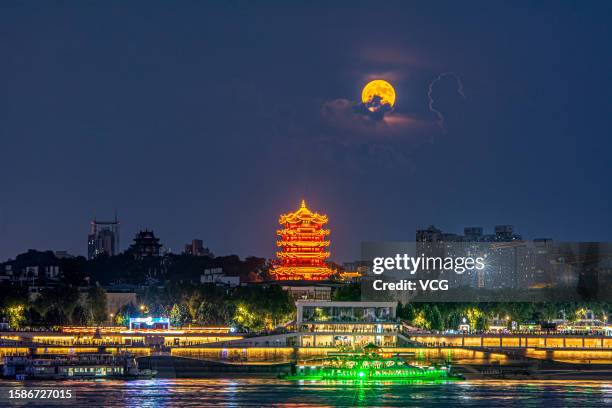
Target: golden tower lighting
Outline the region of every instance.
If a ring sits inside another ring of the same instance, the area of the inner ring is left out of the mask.
[[[284,227],[276,232],[281,237],[277,242],[278,249],[276,262],[271,272],[277,280],[327,280],[333,272],[325,262],[330,255],[328,248],[331,242],[327,239],[331,230],[322,228],[328,221],[327,216],[319,214],[308,209],[304,200],[302,200],[300,207],[297,211],[281,215],[278,222]]]

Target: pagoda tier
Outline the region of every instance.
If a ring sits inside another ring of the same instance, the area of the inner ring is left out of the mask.
[[[325,247],[329,246],[329,242],[324,241],[316,242],[300,241],[298,246],[296,243],[292,242],[282,241],[284,242],[277,242],[277,246],[282,247],[303,248]]]
[[[328,221],[327,216],[311,212],[303,201],[297,211],[279,216],[279,222],[284,228],[276,231],[280,238],[276,245],[281,249],[277,253],[277,260],[271,272],[277,280],[327,280],[333,272],[324,261],[331,255],[327,248],[331,244],[327,239],[331,230],[322,228]]]

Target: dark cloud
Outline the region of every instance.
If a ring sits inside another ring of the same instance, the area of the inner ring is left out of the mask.
[[[390,138],[407,140],[417,138],[431,132],[438,133],[434,121],[414,115],[410,115],[392,110],[386,105],[380,110],[372,112],[362,102],[353,102],[346,99],[335,99],[324,103],[321,109],[321,117],[326,129],[330,132],[338,131],[349,132],[356,136],[360,136],[362,140],[380,140],[386,138]]]
[[[410,170],[414,168],[412,156],[416,147],[425,143],[430,143],[434,135],[441,131],[433,120],[395,111],[388,105],[381,105],[379,100],[374,100],[373,105],[380,109],[372,111],[364,103],[341,98],[324,102],[321,108],[322,131],[316,141],[322,153],[320,157],[324,157],[352,171],[359,172],[372,166],[390,169],[396,169],[401,168]]]
[[[374,95],[371,100],[366,103],[357,103],[354,108],[354,110],[357,114],[367,116],[371,118],[375,121],[384,121],[385,115],[393,111],[393,108],[390,104],[382,103],[383,100],[379,95]]]

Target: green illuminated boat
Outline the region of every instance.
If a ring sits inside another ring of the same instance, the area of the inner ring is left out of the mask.
[[[294,372],[281,378],[289,380],[366,380],[370,381],[409,380],[431,381],[442,380],[459,380],[464,378],[459,375],[451,374],[450,366],[422,365],[411,365],[398,355],[390,357],[384,357],[376,350],[370,348],[360,353],[330,353],[327,358],[302,363],[295,366]]]

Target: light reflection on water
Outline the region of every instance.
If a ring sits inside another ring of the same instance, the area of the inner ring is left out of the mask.
[[[31,387],[64,387],[74,389],[79,406],[98,407],[176,407],[217,406],[221,407],[272,406],[304,407],[311,406],[388,406],[435,407],[466,406],[499,407],[512,406],[580,407],[612,405],[612,387],[609,381],[524,381],[490,380],[451,382],[413,382],[409,383],[387,382],[314,382],[310,381],[292,382],[273,379],[154,379],[130,381],[94,381],[34,382],[26,384]],[[17,382],[3,382],[4,386],[24,386]]]

